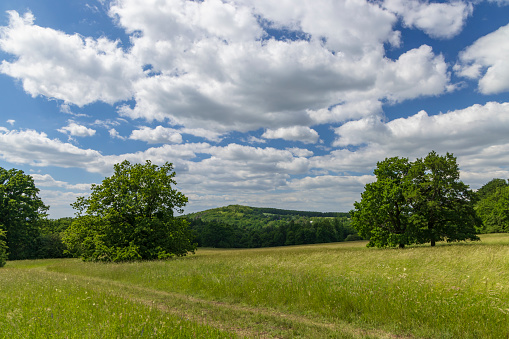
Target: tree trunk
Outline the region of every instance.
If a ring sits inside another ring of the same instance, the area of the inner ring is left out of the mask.
[[[405,246],[405,244],[401,243],[399,245],[400,250],[401,248],[402,250]]]
[[[431,240],[431,245],[432,247],[435,246],[435,240],[433,236]]]

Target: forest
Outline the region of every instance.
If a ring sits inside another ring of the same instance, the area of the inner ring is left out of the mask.
[[[350,227],[349,213],[327,213],[303,211],[282,210],[273,208],[259,208],[236,205],[231,205],[224,207],[191,214],[185,216],[195,234],[198,246],[203,247],[226,248],[253,248],[294,245],[337,242],[348,240],[358,240],[357,231]]]

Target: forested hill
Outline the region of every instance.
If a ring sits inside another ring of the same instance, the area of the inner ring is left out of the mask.
[[[263,247],[308,244],[333,242],[358,239],[356,230],[350,229],[349,213],[327,213],[303,211],[286,210],[271,208],[259,208],[237,205],[231,205],[224,207],[212,209],[183,216],[190,222],[190,226],[196,236],[195,240],[200,247],[240,248],[255,247]]]
[[[272,208],[262,208],[237,205],[230,205],[224,207],[216,208],[186,215],[188,220],[200,219],[205,222],[215,221],[250,229],[257,229],[269,226],[279,221],[285,221],[320,218],[348,218],[350,214],[341,212],[322,212],[304,211],[288,210]]]

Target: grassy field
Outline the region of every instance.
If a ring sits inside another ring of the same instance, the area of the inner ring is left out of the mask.
[[[364,242],[345,243],[242,250],[199,249],[196,255],[167,261],[118,264],[86,263],[73,259],[8,262],[0,271],[0,338],[141,338],[148,337],[175,338],[432,338],[509,338],[509,234],[483,235],[481,243],[439,244],[435,247],[419,246],[403,249],[367,249]]]

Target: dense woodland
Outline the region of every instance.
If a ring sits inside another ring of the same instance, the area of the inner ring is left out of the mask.
[[[258,208],[236,205],[229,206],[187,215],[186,217],[195,233],[198,245],[202,247],[231,248],[250,248],[308,244],[334,242],[361,239],[356,236],[356,231],[349,226],[348,213],[329,213],[283,210],[271,208]]]

